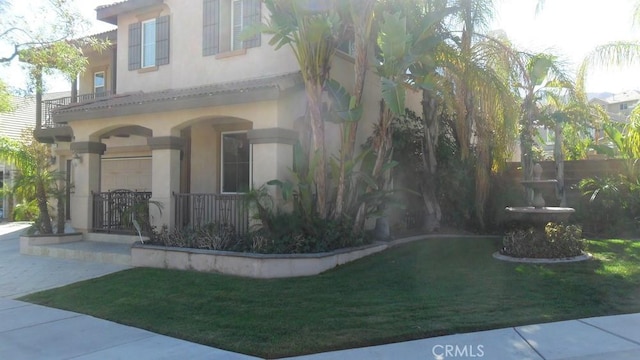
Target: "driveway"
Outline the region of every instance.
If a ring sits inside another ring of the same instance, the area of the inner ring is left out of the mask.
[[[22,223],[1,223],[0,228],[0,298],[7,298],[14,299],[38,291],[59,287],[80,281],[98,277],[130,268],[126,266],[83,261],[25,255],[21,255],[19,251],[19,235],[30,224]]]

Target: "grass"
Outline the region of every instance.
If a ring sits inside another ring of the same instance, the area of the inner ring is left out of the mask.
[[[505,263],[490,257],[499,246],[498,239],[467,239],[427,240],[404,245],[313,277],[271,280],[255,280],[215,274],[138,268],[26,296],[22,300],[88,314],[172,336],[233,351],[264,357],[280,357],[465,332],[552,321],[640,311],[640,242],[620,240],[594,240],[588,242],[588,250],[596,257],[592,261],[572,264],[536,265]]]

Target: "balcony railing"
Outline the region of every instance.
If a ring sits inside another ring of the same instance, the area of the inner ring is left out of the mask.
[[[61,107],[70,105],[71,104],[78,104],[92,101],[97,99],[111,96],[113,94],[109,92],[102,92],[98,93],[94,93],[72,96],[64,97],[42,101],[41,128],[54,128],[64,126],[67,124],[60,124],[53,121],[52,115],[55,110]]]
[[[249,226],[249,221],[248,210],[246,205],[245,196],[241,194],[178,194],[174,193],[175,203],[176,208],[175,215],[175,224],[178,229],[189,227],[199,227],[213,223],[220,225],[228,225],[234,227],[238,235],[246,234]]]
[[[130,233],[135,234],[136,230],[132,219],[135,218],[145,232],[150,230],[150,225],[148,219],[148,214],[149,200],[151,197],[151,192],[139,192],[128,190],[112,190],[114,191],[93,193],[93,230],[98,232],[121,233]]]

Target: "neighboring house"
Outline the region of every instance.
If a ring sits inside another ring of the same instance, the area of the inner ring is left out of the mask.
[[[293,145],[299,138],[306,110],[304,86],[293,51],[286,47],[276,51],[265,34],[242,42],[237,35],[245,28],[269,15],[261,0],[129,0],[96,8],[97,19],[117,26],[117,30],[97,35],[111,40],[112,46],[102,53],[88,52],[89,66],[72,86],[72,97],[43,102],[43,111],[38,120],[35,134],[40,141],[57,144],[58,165],[73,175],[74,190],[70,197],[72,227],[81,231],[109,230],[111,220],[106,212],[116,195],[107,191],[123,189],[136,192],[132,196],[149,196],[154,202],[162,204],[162,212],[151,206],[153,225],[173,228],[211,221],[232,221],[242,200],[236,195],[275,179],[289,178],[293,157]],[[380,92],[379,78],[372,75],[367,78],[364,97],[365,111],[357,143],[363,143],[378,119]],[[353,59],[346,53],[339,52],[334,61],[331,74],[338,79],[353,79]],[[329,148],[335,153],[340,140],[337,126],[328,124],[326,137]]]
[[[600,104],[610,117],[612,121],[621,122],[627,122],[627,119],[631,112],[640,101],[640,91],[635,90],[631,90],[601,98],[594,98],[590,100],[590,104]]]
[[[606,112],[612,121],[620,123],[628,123],[628,118],[632,111],[638,104],[640,101],[640,91],[635,90],[631,90],[620,93],[614,94],[604,97],[595,97],[588,101],[592,104],[600,105]],[[596,145],[599,144],[605,136],[603,129],[593,129],[593,134]]]
[[[17,140],[21,138],[22,134],[25,129],[32,129],[34,126],[34,120],[36,117],[36,97],[32,95],[30,96],[14,96],[12,99],[13,111],[5,113],[0,113],[0,136],[5,136]],[[15,174],[12,166],[0,162],[0,189],[5,184],[10,185],[12,179]],[[9,196],[3,196],[0,208],[4,217],[9,217],[11,209]],[[57,98],[64,96],[68,96],[68,92],[57,92],[43,95],[43,99],[47,100]]]

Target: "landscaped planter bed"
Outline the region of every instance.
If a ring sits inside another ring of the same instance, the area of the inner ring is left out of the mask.
[[[262,254],[170,247],[135,243],[131,249],[132,265],[138,267],[147,267],[214,272],[254,278],[278,278],[316,275],[332,268],[387,249],[391,245],[387,243],[376,243],[364,246],[337,250],[330,252],[307,254]]]

